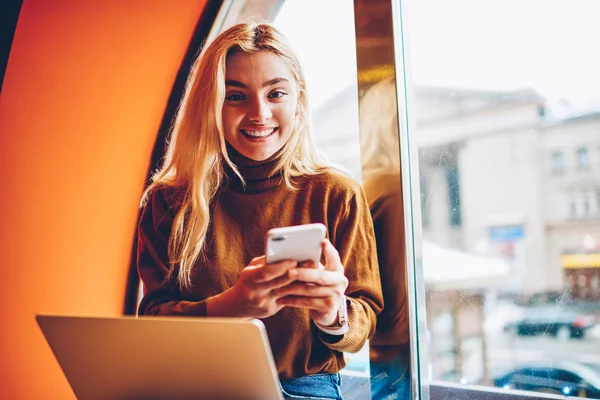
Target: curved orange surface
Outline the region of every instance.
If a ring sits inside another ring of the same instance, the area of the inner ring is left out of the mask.
[[[74,397],[34,318],[36,312],[85,315],[120,315],[123,307],[127,273],[139,199],[146,175],[152,149],[174,79],[206,0],[173,1],[44,1],[25,0],[15,34],[0,100],[0,161],[2,177],[0,203],[0,399],[63,399]]]

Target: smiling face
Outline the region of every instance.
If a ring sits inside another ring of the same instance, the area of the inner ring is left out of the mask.
[[[239,51],[228,56],[226,64],[226,91],[222,114],[225,139],[241,154],[253,160],[261,161],[270,157],[282,148],[294,131],[298,97],[298,90],[295,78],[285,61],[281,57],[270,51],[262,51],[255,53],[246,53]]]

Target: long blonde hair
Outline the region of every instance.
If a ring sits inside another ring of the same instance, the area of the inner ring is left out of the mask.
[[[299,62],[287,40],[273,26],[266,24],[239,24],[228,29],[207,45],[192,66],[171,132],[165,158],[162,167],[152,176],[152,182],[142,196],[142,207],[153,189],[165,186],[180,188],[183,194],[173,224],[168,246],[170,269],[166,279],[171,278],[178,265],[177,281],[182,288],[191,288],[191,270],[205,245],[207,232],[210,224],[209,205],[223,181],[224,172],[223,159],[244,183],[243,178],[228,156],[222,125],[222,110],[225,94],[226,57],[234,52],[255,53],[261,51],[270,51],[281,57],[288,65],[298,85],[298,107],[295,128],[283,149],[276,170],[282,171],[285,183],[290,189],[294,189],[292,177],[322,173],[326,167],[314,144],[310,127],[308,102],[304,75]]]
[[[360,101],[360,117],[361,147],[363,178],[367,178],[374,173],[399,170],[400,165],[398,125],[396,88],[393,77],[382,80],[370,87],[364,94]]]

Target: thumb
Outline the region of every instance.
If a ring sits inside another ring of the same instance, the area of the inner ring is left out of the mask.
[[[333,245],[328,239],[324,239],[322,243],[322,249],[325,259],[325,266],[326,270],[335,271],[339,270],[343,270],[343,267],[341,263],[340,257],[338,252]]]
[[[266,258],[263,254],[263,256],[256,257],[251,260],[248,265],[249,266],[256,266],[265,264],[265,260]]]

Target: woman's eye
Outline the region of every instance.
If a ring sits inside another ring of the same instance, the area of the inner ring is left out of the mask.
[[[231,101],[240,101],[245,100],[245,97],[243,95],[239,94],[230,94],[225,97],[225,99]]]
[[[272,92],[269,96],[270,98],[274,98],[278,99],[283,97],[287,95],[288,94],[282,91],[274,91],[276,92]]]

